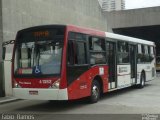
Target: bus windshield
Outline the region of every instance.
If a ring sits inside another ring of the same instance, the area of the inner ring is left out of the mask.
[[[36,76],[60,75],[61,66],[62,56],[63,43],[64,35],[64,30],[62,29],[48,29],[42,30],[37,29],[39,30],[30,31],[19,33],[15,44],[14,66],[14,74],[20,76]]]

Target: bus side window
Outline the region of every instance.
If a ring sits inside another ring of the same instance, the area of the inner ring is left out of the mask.
[[[137,49],[138,47],[137,53],[138,51],[137,58],[137,62],[140,63],[142,62],[142,58],[143,56],[142,52],[142,48],[141,44],[138,44],[138,45]]]
[[[76,42],[76,46],[77,50],[76,48],[77,52],[77,61],[78,63],[76,64],[86,64],[87,62],[87,61],[86,57],[87,59],[86,54],[86,43],[84,42]]]
[[[150,46],[150,62],[152,62],[152,60],[153,60],[155,55],[155,51],[153,46]]]
[[[87,40],[87,36],[84,34],[80,33],[76,33],[75,35],[76,45],[76,50],[75,48],[76,52],[76,56],[77,60],[75,64],[82,65],[87,63],[87,53],[86,48],[87,48],[86,44]]]
[[[145,45],[141,45],[142,49],[142,57],[141,62],[144,63],[145,63]]]
[[[89,43],[90,57],[90,64],[94,65],[95,64],[106,64],[107,62],[106,58],[105,45],[105,39],[104,38],[94,37],[90,37],[89,39]]]
[[[145,45],[138,44],[138,49],[137,53],[138,51],[137,62],[140,63],[144,63],[151,62],[151,57],[150,59],[151,54],[151,50],[149,46]]]
[[[89,40],[89,49],[95,51],[105,51],[105,43],[104,39],[103,39],[96,37],[90,37]]]
[[[70,65],[73,65],[75,61],[74,58],[74,41],[69,40],[68,43],[68,53],[67,51],[68,63],[66,64]]]
[[[70,65],[74,65],[75,61],[74,58],[75,55],[74,54],[75,51],[74,50],[75,46],[74,48],[75,42],[75,33],[73,32],[69,32],[69,36],[68,34],[69,38],[68,36],[68,42],[67,55],[67,64]]]
[[[145,44],[145,57],[144,55],[145,59],[145,62],[150,62],[149,57],[149,53],[150,55],[148,48],[147,44],[146,46]]]
[[[129,43],[125,42],[118,41],[118,63],[120,64],[124,64],[129,63],[129,51],[128,44]]]
[[[86,43],[87,39],[86,41],[86,35],[79,33],[75,33],[71,32],[69,35],[70,37],[68,43],[68,53],[67,51],[68,57],[68,64],[71,65],[76,65],[74,64],[80,65],[85,64],[87,63],[87,59],[86,46],[87,48]]]

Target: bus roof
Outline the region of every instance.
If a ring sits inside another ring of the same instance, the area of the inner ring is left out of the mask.
[[[53,24],[51,25],[46,25],[36,26],[20,30],[19,32],[30,30],[35,29],[42,28],[46,28],[59,27],[63,27],[67,26],[73,30],[77,30],[76,31],[88,34],[96,35],[104,37],[111,38],[117,40],[121,40],[135,43],[144,44],[151,45],[155,46],[154,42],[145,40],[132,37],[130,37],[126,36],[113,33],[101,31],[102,30],[97,30],[95,29],[82,27],[74,25],[65,25],[57,24]]]
[[[142,44],[153,45],[155,45],[154,42],[145,40],[132,37],[130,37],[122,35],[112,33],[106,32],[104,33],[106,33],[106,37],[111,38],[118,40],[129,41],[130,42]]]
[[[105,33],[105,37],[110,38],[117,40],[129,41],[128,42],[143,44],[156,46],[155,45],[154,42],[150,41],[137,38],[126,36],[118,34],[107,32],[102,31],[94,29],[82,27],[73,25],[68,25],[69,27],[73,27],[77,29],[80,29],[90,31],[93,33],[93,32],[97,32],[101,33],[104,32]]]

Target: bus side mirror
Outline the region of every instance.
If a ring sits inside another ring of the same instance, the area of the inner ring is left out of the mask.
[[[6,47],[3,47],[2,52],[2,59],[5,60],[6,52]]]

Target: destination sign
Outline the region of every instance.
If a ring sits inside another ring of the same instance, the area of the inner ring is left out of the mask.
[[[50,31],[36,31],[38,32],[33,32],[33,35],[36,37],[48,37],[50,33],[48,32]]]

